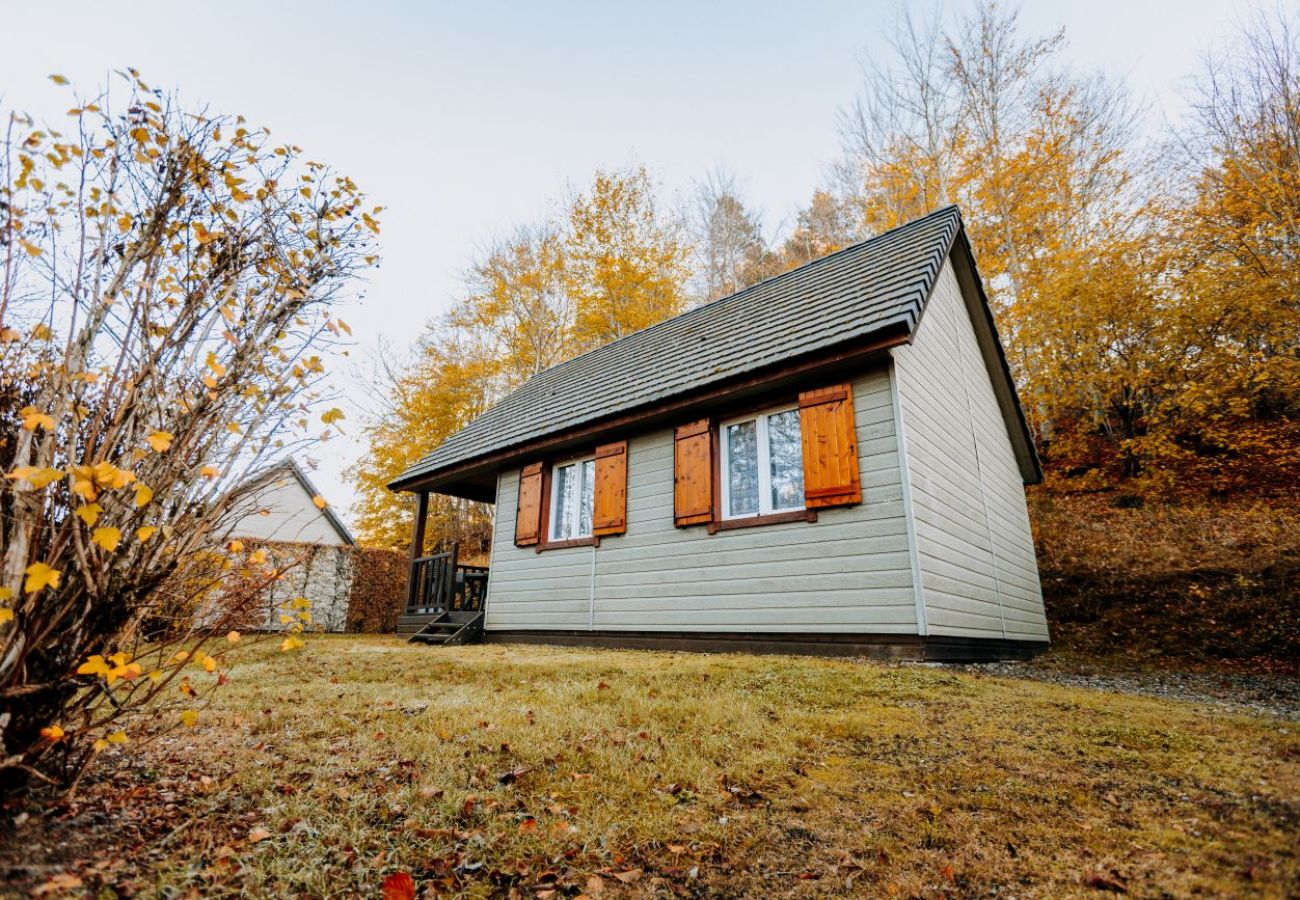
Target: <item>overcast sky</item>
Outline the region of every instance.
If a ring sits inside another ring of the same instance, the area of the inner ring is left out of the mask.
[[[59,71],[88,94],[115,68],[135,65],[149,84],[179,89],[187,102],[246,117],[348,174],[387,211],[383,217],[383,265],[366,286],[366,300],[342,310],[359,343],[335,368],[352,432],[364,414],[365,361],[382,337],[403,348],[457,295],[466,262],[487,237],[543,214],[568,183],[583,184],[597,167],[643,163],[673,192],[718,165],[734,172],[771,231],[788,222],[825,176],[838,147],[836,115],[859,90],[862,57],[880,49],[894,0],[767,2],[462,2],[458,3],[336,2],[63,2],[4,4],[0,37],[0,99],[5,107],[60,120],[69,96],[46,77]],[[1027,33],[1066,27],[1070,63],[1129,76],[1135,92],[1152,103],[1153,127],[1180,114],[1180,91],[1203,53],[1231,28],[1246,6],[1221,0],[1092,0],[1086,3],[1033,1],[1021,13]],[[322,445],[314,480],[347,521],[353,491],[341,473],[365,448],[347,438]]]

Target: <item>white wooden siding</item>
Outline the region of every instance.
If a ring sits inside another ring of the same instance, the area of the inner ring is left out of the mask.
[[[344,541],[321,509],[316,507],[313,500],[292,472],[285,470],[278,477],[245,503],[246,509],[239,517],[231,532],[233,537],[327,545],[345,545]]]
[[[513,546],[519,471],[507,470],[499,476],[486,624],[487,629],[565,629],[778,632],[785,631],[917,634],[916,600],[903,502],[894,411],[888,370],[883,367],[852,382],[864,503],[855,507],[820,510],[818,520],[708,533],[702,525],[680,530],[673,525],[673,430],[659,429],[629,441],[627,534],[602,539],[601,546],[537,551]]]
[[[894,352],[919,564],[929,634],[1044,640],[1048,634],[1022,480],[967,307],[950,262],[945,263],[912,343]]]

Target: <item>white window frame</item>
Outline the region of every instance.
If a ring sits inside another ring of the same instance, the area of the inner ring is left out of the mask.
[[[572,540],[579,540],[593,537],[593,533],[577,534],[562,537],[555,532],[559,519],[557,515],[559,492],[556,488],[559,470],[573,465],[581,473],[583,465],[588,462],[594,463],[596,457],[592,454],[555,463],[551,468],[550,481],[549,513],[547,528],[548,541],[554,543]],[[582,492],[580,484],[578,490],[575,491],[569,511],[576,528],[581,522],[581,512]],[[592,498],[593,508],[591,517],[594,527],[594,484]]]
[[[804,502],[792,507],[773,507],[771,500],[771,479],[770,446],[768,434],[768,420],[770,416],[799,409],[797,403],[772,408],[722,421],[718,427],[718,445],[720,449],[721,513],[724,520],[742,519],[804,510],[806,506]],[[730,513],[729,443],[727,439],[727,427],[751,421],[756,422],[756,428],[759,499],[759,513]]]

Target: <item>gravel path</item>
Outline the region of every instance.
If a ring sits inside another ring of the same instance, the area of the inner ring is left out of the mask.
[[[1099,665],[1048,657],[1042,660],[1016,661],[974,664],[950,664],[951,668],[1002,677],[1030,679],[1071,686],[1173,699],[1216,706],[1236,711],[1300,720],[1300,678],[1285,675],[1151,670],[1109,670]]]

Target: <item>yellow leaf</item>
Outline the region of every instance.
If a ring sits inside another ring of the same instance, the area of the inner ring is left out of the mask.
[[[75,515],[82,519],[88,527],[93,527],[104,509],[97,503],[91,503],[81,507],[76,510]]]
[[[181,713],[180,719],[183,725],[188,728],[194,727],[198,718],[198,712],[194,710],[186,710]]]
[[[107,739],[109,743],[118,744],[124,744],[128,742],[128,738],[124,731],[119,730],[119,731],[109,734]]]
[[[241,434],[241,428],[239,424],[234,422],[229,422],[226,427],[228,431],[234,434]]]
[[[234,644],[238,643],[241,639],[241,635],[238,631],[232,630],[227,634],[226,638],[229,643]]]
[[[52,74],[48,76],[51,81],[57,85],[62,86],[69,84],[69,80],[61,74]]]
[[[135,507],[141,507],[148,504],[153,499],[153,490],[141,482],[136,484],[135,491]]]
[[[4,477],[11,480],[26,480],[36,489],[41,489],[64,475],[64,471],[54,468],[43,468],[32,466],[20,466]]]
[[[95,529],[92,536],[92,542],[109,552],[115,551],[120,544],[122,535],[120,529],[113,527],[101,527]]]
[[[32,337],[36,340],[47,341],[53,339],[53,332],[51,328],[44,323],[38,323],[32,330]],[[32,250],[28,248],[29,254]]]
[[[65,736],[65,732],[59,724],[53,724],[40,730],[41,736],[53,743],[59,741]]]
[[[174,439],[173,434],[163,431],[153,431],[146,440],[155,452],[164,452],[169,449]]]
[[[243,551],[244,545],[242,541],[237,539],[233,539],[227,543],[227,550],[232,553],[238,553]]]
[[[34,430],[38,427],[43,427],[50,431],[54,426],[54,419],[49,415],[32,406],[28,406],[23,408],[20,412],[23,418],[23,428],[30,431]]]
[[[108,675],[110,668],[102,655],[95,654],[89,657],[76,671],[77,674],[84,675]]]
[[[317,508],[323,510],[328,506],[328,502],[320,495],[316,495],[311,499]]]
[[[267,560],[267,551],[264,549],[259,549],[250,554],[248,559],[249,563],[255,565],[263,565]]]
[[[2,624],[14,620],[14,610],[8,607],[0,607],[0,624]]]
[[[206,364],[217,377],[223,376],[227,370],[225,366],[219,362],[215,352],[209,352],[206,359]]]
[[[142,542],[146,541],[156,533],[158,529],[156,526],[143,526],[137,529],[136,536]]]
[[[25,252],[30,256],[35,257],[41,255],[43,251],[39,246],[25,239],[20,239],[19,242]]]
[[[336,407],[325,412],[321,417],[321,421],[325,424],[330,425],[342,420],[345,418],[343,411]]]
[[[0,601],[7,601],[13,598],[15,594],[14,590],[6,586],[0,586]]]
[[[95,752],[101,752],[107,749],[109,745],[108,741],[102,738],[100,738],[93,743],[92,748]]]
[[[58,588],[61,576],[61,572],[52,568],[44,562],[36,562],[25,569],[26,580],[24,586],[24,591],[29,594],[37,592],[47,587]]]
[[[219,474],[219,470],[215,467],[211,465],[204,465],[199,473],[204,477],[212,479],[217,477]]]
[[[132,472],[117,467],[106,461],[101,461],[93,466],[91,471],[95,482],[102,487],[109,488],[120,488],[135,481],[135,476]]]
[[[281,651],[290,651],[304,647],[304,642],[300,639],[294,636],[290,636],[285,638],[281,645]]]

